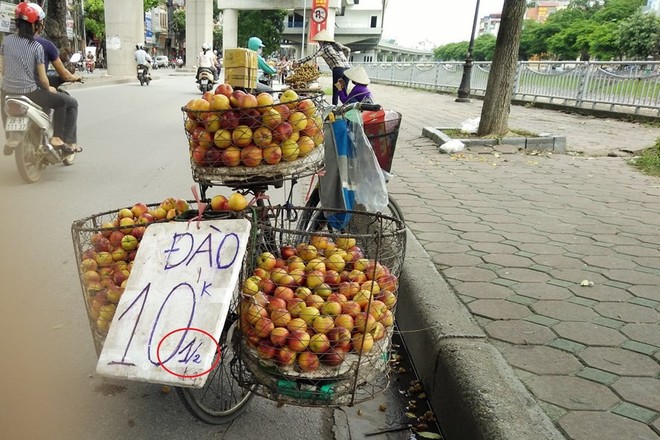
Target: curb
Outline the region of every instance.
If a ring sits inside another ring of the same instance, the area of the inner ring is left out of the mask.
[[[433,264],[429,255],[409,230],[406,258],[401,275],[396,320],[419,376],[429,397],[445,436],[450,439],[493,440],[566,440],[517,377],[498,350],[493,347],[470,313],[458,299]]]

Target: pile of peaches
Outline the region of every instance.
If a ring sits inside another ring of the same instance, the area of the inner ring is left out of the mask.
[[[271,252],[263,252],[257,256],[253,273],[242,282],[239,310],[241,330],[248,347],[261,361],[277,367],[283,372],[294,372],[304,374],[316,371],[333,374],[352,354],[368,354],[382,340],[386,341],[394,320],[394,310],[397,300],[398,279],[389,269],[375,260],[366,258],[362,249],[357,246],[354,238],[341,236],[334,239],[315,234],[306,242],[281,247],[278,255]]]
[[[189,144],[191,163],[196,166],[207,167],[254,167],[262,165],[275,165],[281,162],[292,162],[307,156],[323,142],[322,120],[320,112],[312,99],[299,97],[297,93],[290,89],[283,92],[277,101],[270,93],[261,93],[256,95],[239,90],[234,90],[230,84],[219,84],[215,90],[204,93],[201,98],[191,99],[182,110],[184,114],[184,124]]]

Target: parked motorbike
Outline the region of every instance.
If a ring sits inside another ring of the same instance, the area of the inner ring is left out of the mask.
[[[146,65],[139,64],[137,67],[137,78],[139,81],[141,86],[145,85],[143,84],[149,85],[151,78],[148,73],[148,69]]]
[[[69,63],[73,64],[75,66],[75,70],[77,70],[81,72],[85,71],[84,70],[83,58],[81,53],[77,52],[77,53],[72,54],[69,60]]]
[[[94,60],[95,59],[86,59],[85,63],[86,71],[89,73],[93,73],[96,64]]]
[[[213,69],[206,67],[200,67],[197,72],[196,79],[197,85],[199,90],[203,93],[207,92],[212,90],[215,82]]]
[[[52,111],[41,107],[23,95],[7,95],[4,104],[6,114],[5,131],[7,141],[4,148],[4,155],[14,155],[18,171],[22,179],[27,183],[33,183],[39,180],[43,171],[47,166],[62,163],[66,165],[73,165],[76,153],[66,155],[55,149],[49,142],[53,135],[53,126],[51,121]],[[64,82],[51,79],[51,84],[63,93],[68,93],[58,88]]]

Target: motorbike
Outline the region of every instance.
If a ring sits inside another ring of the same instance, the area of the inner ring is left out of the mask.
[[[144,65],[141,64],[137,65],[137,78],[139,81],[141,86],[145,85],[143,84],[149,85],[151,78],[148,73],[148,68]]]
[[[23,95],[7,95],[3,104],[6,113],[5,132],[7,140],[4,149],[4,155],[14,155],[18,171],[22,179],[27,183],[33,183],[39,180],[44,169],[49,165],[54,165],[61,163],[68,166],[74,163],[76,153],[64,154],[49,144],[53,134],[53,126],[51,120],[52,112],[41,107]],[[50,79],[53,86],[63,93],[68,93],[58,88],[64,82]]]
[[[196,79],[197,85],[199,90],[203,93],[207,92],[212,90],[215,82],[214,73],[212,69],[207,67],[200,67],[197,72]]]
[[[82,72],[84,71],[83,59],[81,53],[77,52],[77,53],[72,54],[68,62],[74,66],[75,66],[75,70]]]
[[[86,70],[88,73],[93,73],[96,64],[94,60],[89,58],[85,60],[85,64]]]

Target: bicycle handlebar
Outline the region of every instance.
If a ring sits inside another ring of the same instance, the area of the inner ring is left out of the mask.
[[[332,111],[337,115],[342,115],[346,113],[351,110],[356,109],[362,111],[377,111],[382,108],[380,104],[366,103],[358,102],[353,103],[335,106]]]

